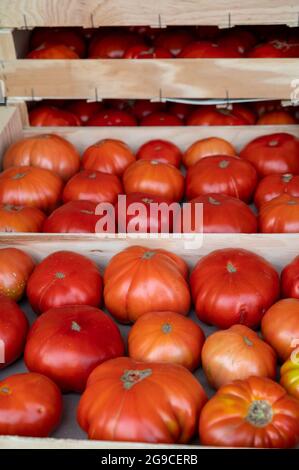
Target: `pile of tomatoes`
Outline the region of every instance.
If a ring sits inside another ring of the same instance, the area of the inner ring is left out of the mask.
[[[280,276],[274,267],[262,257],[247,250],[230,248],[214,251],[199,259],[190,275],[186,262],[176,254],[162,249],[151,249],[141,246],[132,246],[112,256],[101,275],[98,265],[86,256],[70,251],[52,252],[37,265],[27,253],[15,248],[0,249],[0,343],[2,350],[0,368],[6,368],[23,355],[28,372],[5,376],[0,382],[0,435],[49,436],[60,424],[63,411],[63,394],[70,392],[82,394],[76,411],[78,423],[90,439],[185,444],[198,437],[201,444],[214,446],[263,447],[295,447],[299,442],[299,255],[284,268]],[[25,294],[37,318],[30,327],[25,314],[17,303]],[[201,367],[214,394],[210,399],[200,382],[193,373]],[[118,323],[131,324],[126,345],[119,329]],[[206,338],[203,329],[204,324],[214,325],[213,332]],[[197,320],[188,317],[193,303]],[[277,377],[277,364],[281,371]],[[260,328],[262,337],[255,331]],[[104,306],[107,313],[99,309]]]
[[[121,232],[182,232],[185,206],[178,205],[178,214],[174,217],[171,204],[190,201],[190,230],[194,229],[197,204],[203,204],[203,233],[282,233],[299,232],[299,139],[289,133],[279,133],[259,137],[248,143],[238,154],[233,145],[221,138],[214,137],[198,140],[183,152],[173,143],[162,140],[154,140],[144,143],[135,154],[124,142],[113,139],[102,140],[88,147],[84,152],[81,160],[78,152],[72,144],[57,135],[47,134],[21,139],[9,147],[3,157],[4,170],[0,175],[0,232],[86,233],[103,232],[115,233],[121,225]],[[168,210],[154,213],[151,209],[153,204],[163,204]],[[139,203],[144,211],[135,213],[128,209],[135,203]],[[119,206],[119,196],[126,194],[125,206]],[[108,212],[111,205],[113,213]],[[255,208],[249,205],[254,202]]]

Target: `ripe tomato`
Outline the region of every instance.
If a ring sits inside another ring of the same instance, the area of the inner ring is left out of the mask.
[[[246,379],[251,376],[257,376],[275,379],[276,373],[276,354],[272,347],[260,339],[257,333],[256,333],[246,326],[242,325],[233,325],[229,329],[215,332],[207,338],[202,351],[202,366],[209,383],[213,388],[217,389],[235,380],[241,380]]]
[[[84,100],[75,100],[73,101],[72,101],[66,105],[66,109],[70,112],[74,114],[80,119],[81,125],[86,125],[89,119],[104,108],[103,104],[100,102],[88,102]]]
[[[2,248],[0,251],[0,294],[8,297],[13,300],[18,301],[21,299],[24,293],[28,279],[35,265],[31,257],[26,253],[16,248]]]
[[[83,170],[72,177],[65,186],[63,193],[63,199],[64,203],[75,200],[80,200],[91,201],[96,203],[105,202],[116,203],[118,195],[123,192],[122,184],[118,176],[112,174],[104,173],[92,170]]]
[[[282,110],[278,110],[280,111],[274,111],[266,113],[258,119],[257,123],[255,124],[260,125],[288,125],[297,124],[297,120],[294,118],[290,112]]]
[[[43,233],[94,233],[98,230],[96,225],[102,216],[96,214],[96,209],[98,204],[91,201],[71,201],[59,207],[54,211],[50,215],[45,221],[43,225]],[[112,220],[113,229],[112,232],[114,232],[114,225],[115,221]]]
[[[201,328],[192,320],[174,312],[150,312],[139,317],[131,329],[128,338],[128,351],[131,358],[137,361],[167,363],[178,364],[183,366],[190,370],[194,370],[199,366],[202,348],[205,340],[205,336]]]
[[[76,115],[69,111],[56,108],[52,106],[46,106],[42,105],[37,107],[30,111],[29,115],[30,125],[39,127],[48,126],[81,126],[81,121]]]
[[[288,194],[293,197],[299,197],[299,175],[295,176],[291,174],[273,174],[265,177],[260,181],[258,185],[255,193],[254,200],[256,207],[259,208],[265,203],[270,201],[275,198],[284,194]]]
[[[259,216],[259,228],[262,233],[299,233],[299,197],[290,196],[289,194],[283,194],[263,204],[260,209]]]
[[[133,103],[132,111],[136,118],[140,119],[140,120],[148,116],[153,113],[157,113],[165,111],[166,107],[165,103],[159,102],[152,102],[149,100],[136,100],[134,104]]]
[[[238,53],[243,54],[255,46],[257,42],[255,35],[250,31],[234,27],[233,29],[228,29],[222,34],[218,40],[218,45],[222,46],[236,49]]]
[[[284,133],[277,133],[259,137],[248,143],[240,153],[240,157],[249,160],[256,168],[260,177],[266,176],[270,174],[278,174],[290,173],[299,174],[299,161],[298,157],[299,151],[299,139],[290,134]]]
[[[139,246],[134,246],[126,249],[113,257],[106,268],[104,275],[104,300],[108,311],[120,321],[124,323],[134,322],[142,315],[151,311],[171,311],[186,315],[190,307],[190,294],[187,282],[188,270],[186,263],[179,257],[165,250],[152,250]]]
[[[141,45],[135,45],[128,48],[124,56],[124,59],[154,59],[167,58],[171,58],[173,57],[171,53],[166,49],[161,47],[155,47],[139,44]]]
[[[30,47],[34,49],[38,48],[45,43],[56,44],[62,44],[68,47],[72,50],[76,52],[78,56],[83,57],[85,53],[85,42],[81,34],[77,31],[73,29],[65,28],[35,28],[30,38]]]
[[[46,437],[50,435],[58,425],[61,419],[63,406],[61,393],[56,385],[48,378],[42,375],[34,373],[23,373],[10,376],[0,382],[0,434],[5,435],[37,437]]]
[[[287,448],[295,446],[299,441],[299,402],[287,394],[281,386],[268,378],[260,377],[251,377],[245,380],[238,380],[221,388],[204,407],[200,416],[199,431],[201,444],[213,446],[272,448]]]
[[[272,42],[267,42],[259,44],[250,51],[248,53],[247,57],[252,58],[286,58],[290,57],[289,52],[289,48],[287,44],[279,41],[270,41]]]
[[[7,205],[2,205],[0,208],[0,232],[40,232],[44,221],[46,217],[43,212],[36,208],[32,207],[19,206]]]
[[[184,191],[184,178],[181,172],[177,168],[172,165],[154,160],[139,160],[127,168],[123,176],[123,183],[126,194],[141,192],[168,199],[170,201],[179,201],[182,199]]]
[[[174,57],[178,56],[187,45],[193,41],[193,35],[188,30],[182,29],[168,29],[160,31],[154,41],[155,45],[167,49]]]
[[[294,349],[298,347],[299,329],[299,300],[295,299],[283,299],[274,304],[268,310],[264,316],[261,324],[262,332],[264,339],[274,348],[280,359],[287,360]]]
[[[246,250],[233,248],[217,250],[200,259],[192,273],[190,279],[191,291],[198,318],[206,323],[215,325],[221,328],[227,328],[235,324],[242,324],[255,329],[259,324],[265,312],[278,299],[280,288],[278,274],[270,263],[260,256]]]
[[[141,44],[145,44],[144,43],[140,36],[135,33],[123,31],[111,31],[107,34],[96,35],[91,42],[89,48],[89,58],[96,59],[98,58],[115,59],[123,58],[127,49],[132,46]]]
[[[263,101],[253,102],[251,104],[252,109],[257,113],[258,117],[260,117],[267,113],[270,113],[274,111],[279,111],[283,110],[281,103],[281,101],[271,100],[267,101]]]
[[[75,51],[66,46],[61,44],[55,45],[48,44],[43,44],[36,49],[28,53],[26,57],[28,59],[64,59],[62,60],[71,59],[79,59],[79,57]]]
[[[139,149],[136,155],[137,160],[141,159],[150,160],[154,160],[162,162],[171,164],[179,168],[181,163],[182,154],[180,150],[176,145],[171,142],[165,140],[157,139],[155,140],[151,140],[143,144]]]
[[[69,305],[88,305],[96,307],[101,304],[102,296],[102,278],[95,263],[86,257],[71,251],[59,251],[51,254],[44,259],[40,264],[36,266],[29,279],[27,285],[27,297],[34,311],[38,314],[42,313],[51,308],[56,307],[61,307]]]
[[[1,351],[4,356],[0,362],[0,369],[6,367],[20,357],[23,353],[27,334],[29,327],[28,321],[23,311],[18,306],[15,301],[1,294],[0,297],[0,335]]]
[[[147,116],[142,119],[140,123],[141,126],[182,126],[183,124],[182,120],[181,120],[176,116],[170,113],[166,112],[154,112]]]
[[[114,139],[104,139],[92,145],[85,150],[82,159],[82,169],[100,171],[104,173],[114,174],[122,177],[122,175],[128,166],[135,162],[135,156],[127,145],[122,141]]]
[[[191,214],[190,218],[192,231],[196,230],[196,213],[198,210],[198,204],[202,205],[203,226],[202,228],[204,233],[257,233],[257,220],[255,215],[250,208],[242,201],[236,198],[222,194],[216,194],[212,193],[199,196],[191,201]],[[186,218],[186,212],[183,206],[183,214]]]
[[[89,439],[94,439],[120,441],[159,443],[187,443],[194,434],[200,412],[207,399],[206,395],[201,385],[186,368],[173,364],[148,363],[136,362],[129,358],[124,357],[109,361],[96,368],[89,377],[87,387],[80,400],[77,415],[78,422],[82,429],[88,433]],[[107,389],[112,390],[107,395]]]
[[[203,158],[211,156],[220,155],[236,156],[236,151],[234,147],[227,141],[221,138],[215,137],[212,137],[199,140],[194,143],[187,149],[183,155],[183,164],[188,168],[195,164]]]
[[[186,195],[188,199],[192,199],[198,196],[206,194],[225,194],[242,200],[246,202],[250,202],[257,183],[257,174],[253,165],[246,161],[232,156],[220,155],[218,156],[212,156],[204,158],[188,169],[186,180]]]
[[[48,310],[35,321],[29,333],[25,349],[24,357],[27,368],[31,371],[44,374],[51,379],[64,391],[82,392],[85,388],[87,379],[93,369],[101,363],[124,354],[124,344],[117,326],[109,316],[99,309],[86,305],[72,305],[64,307],[52,308]]]
[[[299,398],[299,366],[298,357],[296,356],[295,358],[291,358],[286,361],[282,366],[280,370],[280,383],[284,388],[287,392],[289,394],[294,397],[298,400]]]
[[[137,122],[133,115],[126,111],[117,110],[111,109],[107,109],[109,110],[104,110],[99,112],[95,114],[88,120],[87,125],[90,126],[100,126],[98,127],[105,126],[137,126]]]
[[[57,173],[63,180],[67,180],[72,176],[79,171],[80,165],[80,156],[78,152],[72,144],[66,140],[54,134],[45,134],[22,139],[11,145],[3,156],[3,166],[5,170],[10,167],[23,166],[29,166],[43,168]]]
[[[289,264],[285,266],[281,273],[281,288],[282,296],[288,298],[299,298],[299,256],[296,256]]]
[[[239,58],[243,56],[235,47],[229,46],[225,46],[215,42],[204,40],[190,43],[186,46],[178,56],[180,58]]]
[[[233,126],[250,125],[255,123],[256,119],[252,112],[248,109],[239,105],[233,105],[232,109],[224,108],[218,108],[215,106],[206,106],[199,109],[195,111],[188,117],[187,121],[187,125],[193,126],[197,125],[208,126]]]
[[[180,103],[173,102],[168,104],[168,111],[172,114],[179,118],[184,123],[185,121],[191,113],[193,108],[193,106],[185,103]]]

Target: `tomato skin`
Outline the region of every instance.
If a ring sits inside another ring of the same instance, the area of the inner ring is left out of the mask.
[[[147,116],[142,119],[140,123],[140,126],[182,126],[183,124],[182,120],[180,119],[176,116],[170,113],[166,112],[154,112]]]
[[[181,103],[171,102],[168,106],[168,111],[183,121],[183,124],[185,121],[191,113],[194,105],[190,105],[185,103]]]
[[[259,335],[246,326],[242,325],[233,325],[229,329],[215,332],[207,338],[202,351],[202,366],[209,383],[213,388],[217,389],[235,380],[242,380],[252,376],[268,377],[274,380],[276,375],[276,353],[270,346],[259,338]]]
[[[52,106],[46,106],[42,105],[30,111],[29,115],[30,125],[39,127],[48,126],[81,126],[81,121],[77,116],[71,112],[66,110],[56,108]]]
[[[111,32],[102,36],[95,36],[90,45],[89,50],[89,58],[95,59],[97,58],[116,59],[123,58],[127,49],[134,45],[144,44],[142,40],[138,34],[127,32],[122,31],[120,32]]]
[[[78,56],[83,57],[85,53],[85,44],[84,40],[81,35],[77,31],[69,29],[65,29],[45,28],[35,28],[30,38],[30,48],[34,49],[38,48],[45,43],[50,44],[62,44],[66,46],[78,54]]]
[[[216,194],[212,193],[210,194],[202,195],[190,201],[191,205],[191,226],[194,231],[196,229],[194,220],[195,216],[196,204],[203,204],[203,226],[202,228],[204,233],[257,233],[257,218],[251,209],[242,201],[236,198],[222,194]]]
[[[98,127],[107,126],[137,126],[137,122],[133,115],[126,111],[117,110],[111,109],[100,111],[92,116],[90,118],[87,122],[87,126],[100,126]]]
[[[251,32],[246,30],[241,30],[237,28],[232,28],[234,29],[227,30],[221,35],[218,41],[219,45],[227,47],[232,47],[236,49],[238,53],[243,54],[247,51],[254,47],[257,42],[255,35]]]
[[[287,265],[284,268],[281,273],[281,288],[282,296],[286,298],[299,298],[299,256],[297,256]]]
[[[158,139],[154,139],[156,140],[151,140],[143,144],[139,149],[136,155],[136,159],[155,160],[171,164],[180,169],[182,154],[180,150],[176,145],[171,142],[164,140]]]
[[[135,156],[127,145],[123,141],[112,139],[106,139],[97,142],[86,149],[82,158],[82,168],[86,170],[91,170],[100,171],[104,173],[113,174],[121,177],[127,167],[136,161]]]
[[[298,157],[299,149],[299,139],[287,133],[277,133],[256,138],[245,146],[239,156],[248,160],[255,166],[260,178],[271,174],[281,174],[288,173],[299,174],[299,161]]]
[[[60,59],[64,60],[69,59],[79,59],[79,57],[75,51],[66,46],[61,44],[55,45],[50,45],[44,44],[38,48],[28,53],[26,57],[28,59],[56,59],[54,60]]]
[[[275,111],[269,112],[265,114],[259,118],[256,124],[259,125],[288,125],[297,124],[297,120],[292,116],[290,112],[281,110],[279,111]]]
[[[107,202],[114,204],[117,202],[117,196],[123,192],[122,185],[120,179],[115,175],[100,172],[92,170],[83,170],[72,177],[65,186],[63,193],[63,199],[64,203],[75,200],[80,200],[91,201],[96,203]]]
[[[260,208],[265,203],[270,201],[275,198],[284,194],[288,194],[293,197],[299,197],[299,175],[285,174],[282,175],[278,174],[273,174],[265,177],[260,181],[257,187],[254,198],[254,202],[257,208]]]
[[[262,233],[299,233],[299,197],[294,197],[287,194],[283,194],[263,204],[259,213],[259,226]]]
[[[6,367],[20,357],[23,353],[27,334],[29,327],[28,321],[23,311],[19,307],[15,301],[1,294],[0,297],[0,341],[4,348],[5,355],[4,356],[4,363],[0,362],[0,370]]]
[[[207,157],[199,161],[188,170],[186,178],[186,195],[188,199],[193,199],[198,196],[206,194],[225,194],[240,199],[245,202],[250,202],[257,183],[257,174],[253,165],[248,162],[235,157],[223,155]]]
[[[132,107],[132,112],[135,117],[140,120],[153,113],[162,112],[166,110],[166,104],[162,102],[152,102],[149,100],[136,100]]]
[[[199,366],[200,360],[201,352],[205,339],[205,335],[199,326],[192,320],[174,312],[150,312],[139,317],[131,329],[128,338],[128,344],[129,356],[137,361],[179,364],[190,370],[194,370]]]
[[[31,275],[27,284],[27,296],[34,311],[38,314],[46,311],[51,308],[69,305],[88,305],[96,307],[100,305],[102,298],[102,278],[95,263],[84,256],[74,252],[68,251],[59,251],[51,254],[44,259],[34,270]]]
[[[298,400],[299,398],[299,371],[298,356],[296,356],[296,361],[291,358],[286,361],[282,366],[280,370],[280,383],[284,388],[287,392],[289,394]]]
[[[288,48],[286,44],[279,41],[272,41],[261,44],[259,44],[254,48],[248,52],[247,57],[250,58],[286,58],[290,57],[288,52]]]
[[[13,300],[18,301],[22,298],[25,290],[28,279],[33,270],[35,265],[32,259],[28,254],[17,248],[2,248],[0,251],[0,294],[8,297]]]
[[[201,413],[199,427],[200,441],[202,445],[237,447],[276,448],[287,448],[294,447],[299,441],[299,402],[287,394],[285,390],[277,383],[267,378],[261,377],[251,377],[245,380],[238,380],[220,388],[204,407]]]
[[[96,368],[89,377],[87,387],[80,400],[77,415],[79,424],[88,434],[89,439],[137,442],[162,443],[187,443],[194,434],[197,425],[199,413],[207,399],[205,392],[200,384],[187,369],[181,366],[172,364],[148,363],[136,362],[129,358],[123,357],[107,362]],[[142,409],[142,420],[138,410]],[[110,390],[109,396],[105,391]]]
[[[23,373],[10,376],[0,382],[0,434],[5,435],[37,437],[48,437],[58,425],[61,419],[63,406],[61,393],[55,383],[48,378],[40,374],[32,373]]]
[[[262,320],[261,326],[262,334],[266,342],[272,346],[281,360],[287,360],[292,352],[298,345],[292,344],[293,340],[299,338],[299,300],[290,298],[288,299],[283,299],[277,302],[268,309]]]
[[[188,168],[194,165],[203,158],[212,156],[221,155],[236,156],[236,151],[232,145],[227,141],[223,139],[215,137],[209,137],[211,138],[202,139],[195,142],[187,149],[183,155],[183,164]]]
[[[80,120],[81,125],[86,125],[89,119],[103,109],[104,105],[100,102],[88,102],[84,100],[75,100],[66,105],[66,109],[70,112],[76,115]]]
[[[232,109],[218,108],[215,106],[205,106],[195,111],[188,117],[187,121],[187,125],[193,126],[197,125],[208,126],[238,126],[254,124],[256,119],[250,111],[251,110],[243,109],[239,104],[239,109],[236,104]]]
[[[53,380],[63,391],[82,392],[85,388],[88,377],[94,368],[105,361],[124,354],[124,344],[117,326],[110,317],[102,311],[89,305],[73,305],[64,307],[52,308],[41,315],[34,323],[29,332],[24,355],[25,364],[30,371],[41,373]]]
[[[171,53],[166,49],[161,47],[153,47],[145,45],[136,45],[129,48],[128,48],[124,56],[124,59],[154,59],[167,58],[171,58],[173,57]]]
[[[43,135],[26,138],[20,140],[10,146],[3,157],[3,165],[4,169],[20,166],[31,166],[53,171],[65,181],[79,171],[80,165],[80,156],[78,152],[72,144],[66,140],[54,134],[43,134]]]
[[[180,58],[239,58],[243,56],[235,47],[223,46],[215,42],[209,41],[197,41],[189,44],[184,48],[178,56]]]
[[[188,269],[186,263],[179,257],[165,250],[151,250],[145,247],[133,246],[115,255],[110,261],[104,273],[104,301],[109,312],[119,321],[123,323],[135,322],[142,315],[151,311],[173,311],[187,316],[190,306],[190,294],[187,282]]]
[[[174,57],[178,56],[187,45],[193,41],[193,35],[189,31],[185,30],[178,30],[180,29],[172,30],[167,29],[160,32],[154,41],[156,46],[161,47],[167,49]]]
[[[199,319],[204,322],[224,329],[236,324],[241,324],[253,328],[257,328],[265,312],[279,298],[280,287],[278,274],[271,264],[261,257],[246,250],[229,248],[214,251],[200,259],[191,274],[190,281],[191,291],[196,313]]]
[[[123,185],[126,194],[141,192],[160,197],[165,198],[172,202],[179,201],[182,199],[184,192],[184,178],[181,172],[177,168],[172,165],[154,160],[138,160],[137,162],[129,166],[124,173],[123,178]]]
[[[42,228],[43,223],[46,217],[43,212],[36,208],[32,207],[19,206],[7,205],[2,205],[0,208],[0,232],[40,232]]]

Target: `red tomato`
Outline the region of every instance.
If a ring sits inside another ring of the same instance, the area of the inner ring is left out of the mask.
[[[26,253],[16,248],[2,248],[0,251],[0,294],[8,297],[18,302],[23,296],[29,276],[33,270],[35,265],[31,257]]]
[[[111,108],[120,111],[131,111],[133,106],[134,100],[116,99],[106,99],[101,102],[104,106],[104,108]]]
[[[84,100],[75,100],[70,103],[66,105],[66,109],[77,116],[80,119],[81,125],[85,125],[89,119],[104,108],[103,104],[100,102],[88,102]]]
[[[193,112],[189,117],[187,121],[187,125],[219,126],[223,126],[227,125],[234,126],[254,124],[256,119],[250,111],[246,109],[238,108],[235,105],[233,109],[219,108],[215,107],[217,106],[205,106]]]
[[[95,114],[88,120],[87,125],[90,126],[136,126],[137,122],[133,115],[125,111],[116,110],[110,109],[112,110],[104,110],[99,112]]]
[[[172,114],[165,112],[157,112],[149,115],[143,118],[140,123],[141,126],[182,126],[183,122],[176,116]]]
[[[263,204],[260,209],[259,216],[259,225],[261,233],[299,233],[299,197],[290,196],[289,194],[283,194]]]
[[[109,361],[96,368],[89,378],[87,387],[79,402],[77,417],[80,426],[88,435],[89,439],[137,442],[162,443],[187,443],[194,434],[200,412],[207,399],[206,395],[201,385],[189,371],[183,367],[173,364],[148,363],[136,362],[129,358],[124,357]]]
[[[141,159],[150,160],[154,160],[162,162],[171,164],[179,168],[181,163],[182,154],[180,150],[176,145],[171,142],[165,140],[157,139],[155,140],[151,140],[143,144],[139,149],[136,155],[137,160]]]
[[[10,376],[0,382],[0,434],[4,435],[36,437],[48,437],[55,429],[61,420],[63,403],[61,393],[56,385],[48,378],[42,375],[33,373],[23,373]]]
[[[289,51],[289,47],[287,43],[285,43],[278,41],[273,41],[259,44],[248,53],[247,57],[252,58],[286,58],[290,57],[291,52]]]
[[[212,156],[204,158],[188,169],[186,180],[186,195],[188,199],[192,199],[198,196],[211,193],[224,194],[238,198],[246,202],[250,202],[257,183],[257,174],[253,165],[246,161],[232,156],[220,155],[218,156]]]
[[[270,101],[263,101],[253,102],[252,101],[251,106],[257,114],[260,117],[266,113],[270,113],[273,111],[280,111],[283,109],[280,101],[272,100],[268,100]]]
[[[123,58],[127,49],[132,46],[142,44],[144,43],[138,34],[129,32],[121,31],[112,31],[102,36],[95,36],[90,45],[89,50],[89,58],[94,58],[92,59],[101,58],[114,59]]]
[[[287,394],[281,386],[268,378],[260,377],[251,377],[245,380],[239,380],[224,386],[214,395],[204,407],[200,416],[199,429],[201,445],[217,446],[269,448],[287,448],[295,446],[299,441],[299,402]]]
[[[259,208],[265,203],[286,193],[293,197],[299,197],[299,175],[295,176],[291,174],[273,174],[265,177],[260,181],[256,190],[254,198],[254,202],[257,208]]]
[[[248,143],[240,153],[240,157],[249,160],[256,168],[260,177],[266,176],[270,174],[285,173],[290,173],[299,174],[299,139],[290,134],[284,133],[277,133],[259,137]]]
[[[188,269],[186,263],[179,257],[165,250],[150,250],[146,247],[134,246],[126,249],[113,257],[107,266],[104,275],[104,298],[106,307],[110,313],[120,321],[124,323],[134,322],[142,315],[151,311],[171,311],[186,315],[190,307],[190,295],[187,281]]]
[[[167,58],[171,58],[173,57],[171,53],[166,49],[161,47],[155,47],[144,45],[140,44],[142,45],[135,45],[128,48],[124,56],[125,59],[154,59]]]
[[[135,156],[127,145],[122,141],[114,139],[106,139],[99,141],[87,148],[84,153],[82,159],[82,169],[100,171],[104,173],[113,174],[121,176],[128,167],[130,165],[135,162]]]
[[[169,112],[177,117],[182,121],[185,122],[185,121],[191,113],[193,108],[193,106],[185,103],[179,103],[171,102],[173,103],[169,103],[168,110]]]
[[[117,202],[117,196],[123,192],[122,184],[118,176],[112,174],[104,173],[92,170],[83,170],[72,177],[65,186],[63,193],[63,199],[64,203],[75,200],[80,200],[91,201],[96,203],[107,202],[114,204]]]
[[[233,46],[224,46],[219,44],[215,42],[207,41],[196,41],[198,42],[193,42],[187,45],[178,56],[180,58],[238,58],[243,55]]]
[[[172,202],[181,200],[184,192],[184,178],[181,172],[177,168],[172,165],[154,160],[139,160],[127,168],[123,176],[123,183],[126,194],[141,192],[160,197],[165,198]]]
[[[296,124],[297,120],[294,118],[290,112],[282,110],[278,110],[280,111],[275,111],[269,112],[265,114],[259,118],[256,124],[259,125],[289,125]]]
[[[231,29],[227,30],[222,34],[218,40],[218,45],[231,48],[235,48],[238,53],[243,54],[247,51],[255,46],[257,42],[255,35],[250,31],[241,29],[236,27]]]
[[[33,126],[80,126],[81,122],[79,118],[74,114],[68,111],[55,108],[56,107],[44,106],[42,105],[37,107],[30,111],[29,115],[30,125]]]
[[[284,299],[277,302],[268,309],[262,320],[261,326],[262,334],[266,342],[272,346],[281,360],[287,360],[294,349],[298,348],[299,328],[299,300],[295,299]]]
[[[86,305],[72,305],[70,306],[49,309],[35,321],[29,333],[24,354],[25,364],[30,371],[42,373],[51,379],[64,391],[82,392],[85,388],[87,379],[93,369],[101,363],[124,354],[124,344],[117,326],[109,316],[99,309]]]
[[[78,152],[72,144],[66,140],[54,134],[45,134],[31,137],[19,140],[10,146],[4,155],[3,160],[3,166],[5,170],[10,167],[23,166],[30,166],[42,168],[47,170],[51,170],[59,175],[63,180],[67,180],[72,176],[79,171],[80,165],[80,156]]]
[[[242,200],[222,194],[215,194],[213,193],[200,196],[199,196],[191,201],[191,215],[190,219],[192,231],[196,231],[195,212],[198,208],[198,204],[202,205],[203,225],[199,230],[205,233],[257,233],[257,220],[255,215],[250,208]],[[186,213],[183,207],[183,214],[186,218]]]
[[[195,29],[196,36],[201,39],[213,39],[219,36],[220,30],[218,26],[212,25],[203,25],[199,26],[196,26]]]
[[[0,294],[0,350],[1,354],[0,369],[6,367],[17,359],[22,355],[25,345],[26,338],[29,327],[28,321],[24,313],[13,300]]]
[[[251,376],[257,376],[275,379],[276,375],[276,354],[272,347],[260,339],[257,333],[256,333],[246,326],[242,325],[233,325],[229,329],[215,332],[207,338],[203,347],[202,354],[202,366],[209,383],[213,388],[217,389],[235,380],[247,379]]]
[[[73,50],[68,47],[64,45],[51,45],[43,44],[39,48],[32,51],[27,54],[26,58],[29,59],[64,59],[62,60],[69,59],[79,59],[79,56]]]
[[[292,262],[285,266],[281,274],[281,288],[282,296],[288,298],[299,298],[299,255],[292,260]]]
[[[27,296],[34,311],[39,314],[53,307],[61,307],[69,305],[85,305],[96,306],[100,305],[102,298],[102,278],[95,263],[86,257],[71,251],[58,251],[47,256],[40,264],[36,266],[29,279],[27,285]]]
[[[10,204],[0,206],[0,232],[40,232],[44,221],[46,217],[43,212],[38,209],[33,207],[18,206],[8,205]]]
[[[278,274],[270,263],[254,253],[241,249],[218,249],[200,259],[192,273],[190,279],[191,290],[196,312],[200,320],[206,323],[215,325],[221,328],[227,328],[235,324],[242,324],[255,329],[259,324],[266,310],[278,299],[280,290]]]
[[[136,100],[132,108],[132,111],[135,116],[140,120],[148,116],[153,113],[159,113],[165,111],[166,107],[165,103],[159,102],[152,102],[148,100]]]
[[[168,50],[174,57],[178,56],[187,45],[193,41],[193,35],[188,30],[182,29],[176,29],[172,30],[167,28],[166,30],[162,30],[157,36],[154,41],[156,46],[161,47]]]
[[[139,317],[129,332],[128,341],[128,346],[129,356],[136,361],[168,363],[178,364],[183,366],[190,370],[194,370],[199,366],[202,348],[205,340],[205,335],[199,326],[192,320],[174,312],[150,312]]]
[[[81,35],[77,31],[73,29],[49,28],[35,28],[30,38],[30,47],[35,50],[45,43],[53,45],[57,45],[62,44],[66,46],[77,53],[78,56],[83,57],[85,54],[85,49],[86,49],[84,40]]]
[[[211,156],[219,155],[223,155],[236,156],[236,151],[234,147],[227,141],[223,139],[216,137],[212,137],[199,140],[194,143],[187,149],[183,155],[183,163],[187,168],[192,166],[203,158]]]

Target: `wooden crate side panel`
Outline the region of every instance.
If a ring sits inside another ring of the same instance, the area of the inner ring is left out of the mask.
[[[19,109],[15,107],[0,107],[0,162],[3,155],[8,146],[23,136],[23,128],[21,116]]]
[[[9,60],[14,60],[17,58],[16,53],[15,43],[14,40],[13,31],[14,30],[6,28],[8,29],[0,29],[0,61]]]

